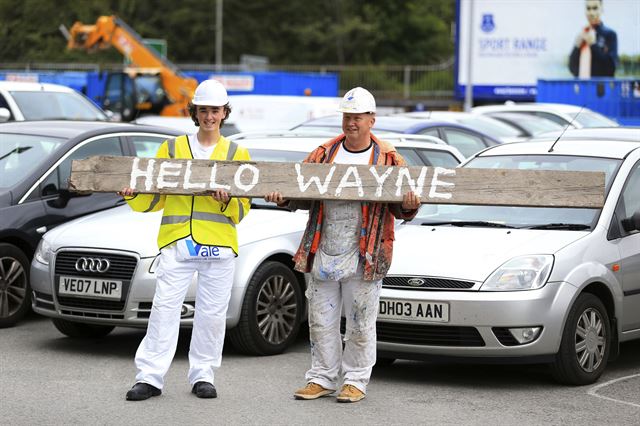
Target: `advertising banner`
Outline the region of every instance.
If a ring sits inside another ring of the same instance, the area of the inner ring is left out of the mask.
[[[458,0],[456,58],[456,96],[463,97],[471,65],[471,81],[474,87],[474,98],[534,99],[536,92],[537,79],[559,79],[609,77],[625,77],[630,72],[638,73],[640,58],[640,1],[634,0]]]

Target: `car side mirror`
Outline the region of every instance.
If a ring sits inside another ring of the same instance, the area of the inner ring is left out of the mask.
[[[10,120],[11,114],[9,110],[7,108],[1,107],[0,110],[0,122],[6,122]]]
[[[636,230],[640,231],[640,210],[634,213],[631,217],[623,219],[621,222],[623,229],[627,232],[631,232],[635,230]]]

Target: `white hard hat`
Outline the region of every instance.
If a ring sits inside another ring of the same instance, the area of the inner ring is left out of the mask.
[[[338,111],[344,113],[372,113],[376,112],[376,104],[373,95],[367,90],[361,87],[356,87],[347,92],[339,104]]]
[[[192,103],[195,105],[218,106],[225,106],[229,101],[227,92],[223,85],[218,80],[209,79],[202,82],[197,86]]]

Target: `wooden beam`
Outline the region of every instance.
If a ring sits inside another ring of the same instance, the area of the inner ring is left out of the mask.
[[[69,189],[79,192],[115,192],[130,186],[138,193],[201,195],[211,193],[213,189],[224,188],[231,196],[262,197],[268,192],[279,191],[288,199],[333,199],[386,202],[400,202],[404,193],[412,190],[419,194],[423,203],[436,203],[480,205],[542,206],[561,207],[598,208],[604,204],[605,177],[603,172],[584,172],[524,170],[422,167],[356,166],[351,165],[254,162],[227,162],[221,161],[98,156],[83,160],[73,160]]]

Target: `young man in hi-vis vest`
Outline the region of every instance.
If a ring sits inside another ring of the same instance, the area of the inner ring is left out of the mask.
[[[137,401],[160,395],[164,384],[164,377],[175,354],[179,332],[181,307],[195,272],[198,277],[194,321],[189,353],[189,367],[188,379],[194,394],[200,398],[215,398],[217,393],[214,383],[214,371],[220,367],[226,324],[226,316],[234,275],[235,258],[239,252],[236,226],[249,212],[251,199],[231,197],[222,189],[215,190],[211,195],[196,196],[147,194],[135,194],[132,188],[125,188],[120,192],[134,211],[145,212],[164,210],[158,237],[158,245],[161,251],[157,273],[157,284],[147,331],[135,355],[136,382],[126,395],[126,400]],[[192,119],[199,128],[197,134],[181,136],[163,143],[155,157],[160,158],[226,160],[250,161],[249,151],[220,135],[220,128],[231,112],[227,91],[217,80],[206,80],[198,86],[189,108]]]

